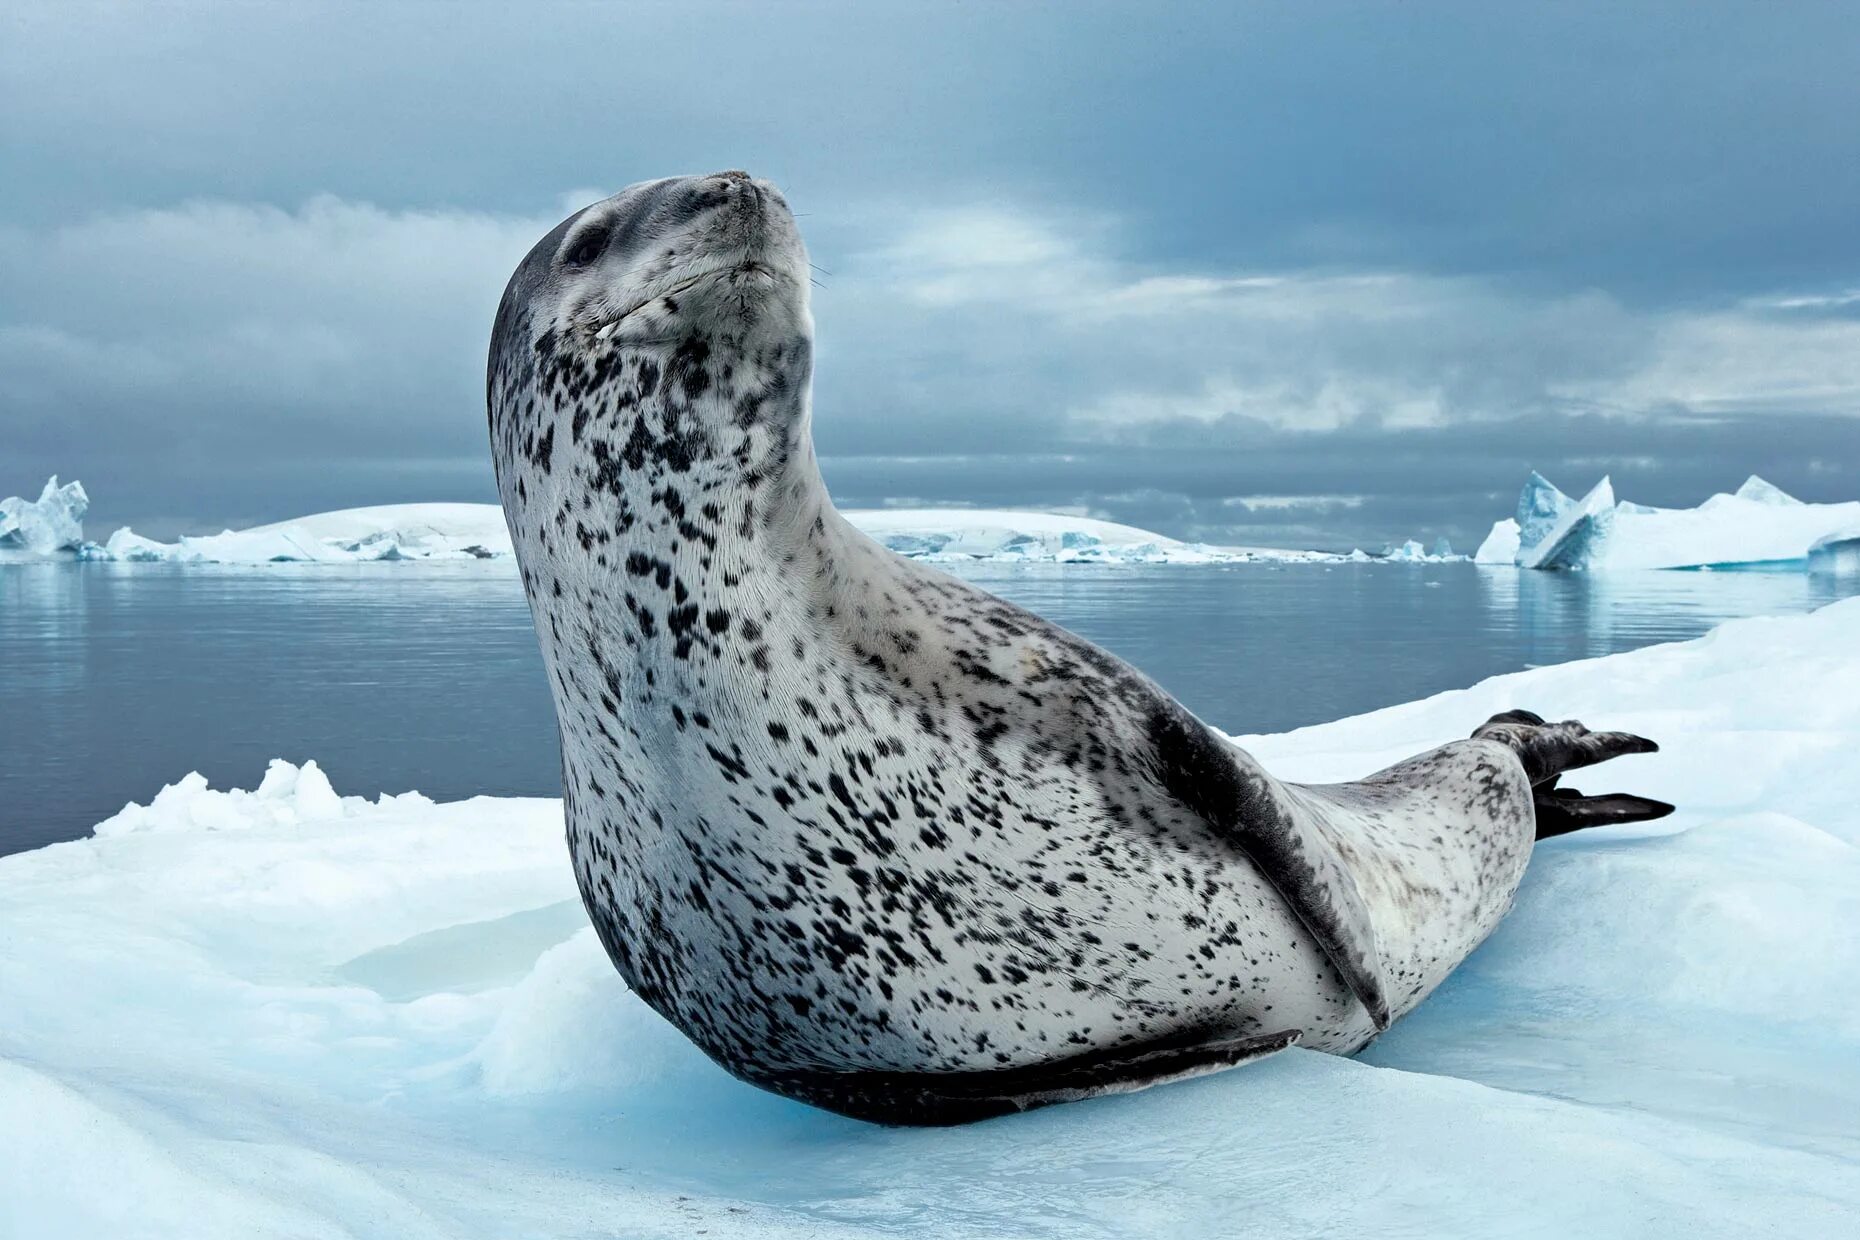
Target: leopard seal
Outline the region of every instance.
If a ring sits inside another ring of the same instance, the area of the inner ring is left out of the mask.
[[[587,912],[613,962],[635,992],[728,1070],[762,1088],[885,1124],[954,1123],[1203,1074],[1297,1044],[1349,1054],[1420,1002],[1493,928],[1509,907],[1536,838],[1596,822],[1653,817],[1672,808],[1636,797],[1586,797],[1556,787],[1561,771],[1653,744],[1514,711],[1453,743],[1347,785],[1283,783],[1122,660],[1025,610],[870,542],[836,512],[819,475],[810,429],[813,330],[806,251],[783,197],[771,183],[732,171],[642,182],[572,215],[538,243],[508,282],[491,341],[486,396],[496,475],[559,717],[567,839]]]

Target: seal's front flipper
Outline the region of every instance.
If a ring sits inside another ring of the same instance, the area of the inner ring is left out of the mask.
[[[971,1122],[1060,1103],[1134,1091],[1215,1072],[1264,1057],[1294,1045],[1301,1035],[1296,1029],[1261,1035],[1214,1034],[1202,1029],[1145,1044],[1095,1051],[1023,1067],[952,1073],[910,1072],[797,1072],[757,1083],[852,1117],[889,1125],[942,1126]]]
[[[1675,806],[1661,801],[1627,794],[1610,794],[1584,797],[1578,790],[1554,787],[1555,777],[1547,784],[1535,789],[1536,839],[1541,840],[1593,826],[1611,825],[1657,819],[1674,812]]]
[[[1657,819],[1673,812],[1674,805],[1625,793],[1587,797],[1575,790],[1556,787],[1563,773],[1629,754],[1658,752],[1656,742],[1627,732],[1592,732],[1575,720],[1551,724],[1529,711],[1516,710],[1493,716],[1473,734],[1475,739],[1497,740],[1515,750],[1533,788],[1538,840],[1589,827]]]
[[[1223,738],[1169,698],[1161,700],[1150,721],[1150,738],[1155,772],[1165,790],[1243,853],[1305,926],[1347,986],[1366,1009],[1379,1033],[1393,1021],[1382,961],[1369,913],[1355,882],[1335,848],[1306,814],[1298,814],[1287,792]]]

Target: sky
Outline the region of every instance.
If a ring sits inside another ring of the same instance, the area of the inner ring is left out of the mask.
[[[484,427],[483,355],[503,282],[531,244],[570,211],[639,179],[741,166],[783,185],[818,265],[815,428],[826,481],[841,506],[974,504],[1082,512],[1206,541],[1345,548],[1444,535],[1470,550],[1535,467],[1571,492],[1610,474],[1625,499],[1689,505],[1758,473],[1807,500],[1860,498],[1860,5],[1846,4],[1333,4],[865,3],[100,5],[7,0],[0,12],[0,494],[35,494],[48,473],[84,481],[96,537],[123,522],[159,538],[364,503],[495,499]]]

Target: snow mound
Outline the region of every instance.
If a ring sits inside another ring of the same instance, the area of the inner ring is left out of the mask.
[[[1672,820],[1554,840],[1538,849],[1513,915],[1431,999],[1356,1061],[1295,1050],[1258,1065],[1184,1084],[951,1130],[883,1130],[817,1112],[733,1082],[626,991],[585,923],[552,799],[341,798],[314,764],[275,763],[254,791],[217,791],[193,774],[79,840],[0,860],[0,1235],[36,1236],[1157,1236],[1346,1234],[1675,1237],[1844,1235],[1860,1206],[1860,1012],[1851,1001],[1860,945],[1860,599],[1804,616],[1736,621],[1697,641],[1505,676],[1416,703],[1245,743],[1280,775],[1318,781],[1351,778],[1456,736],[1512,706],[1653,734],[1665,747],[1574,781],[1591,792],[1623,787],[1680,804]]]
[[[175,784],[165,786],[147,806],[131,803],[117,814],[96,825],[93,832],[101,838],[141,832],[163,832],[197,830],[234,830],[260,826],[286,826],[359,814],[370,805],[363,797],[341,798],[313,759],[300,767],[281,759],[273,759],[257,790],[212,791],[205,776],[192,771]],[[419,807],[432,803],[416,792],[380,801]]]
[[[1580,501],[1572,500],[1534,471],[1521,492],[1516,517],[1496,522],[1475,558],[1480,563],[1512,563],[1520,567],[1581,570],[1677,568],[1806,567],[1810,547],[1831,535],[1860,528],[1860,502],[1810,505],[1753,475],[1733,493],[1715,495],[1694,509],[1663,509],[1616,499],[1606,477]]]
[[[90,501],[81,483],[74,481],[61,486],[55,474],[45,483],[37,502],[14,496],[0,501],[0,563],[47,558],[76,551],[83,542],[82,523]]]

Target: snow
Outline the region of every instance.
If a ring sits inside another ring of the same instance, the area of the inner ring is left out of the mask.
[[[349,563],[391,560],[508,559],[513,551],[501,507],[489,504],[421,503],[354,508],[164,543],[120,527],[101,544],[83,541],[81,527],[85,496],[78,483],[57,491],[55,478],[37,507],[17,499],[5,502],[32,510],[35,531],[46,525],[46,498],[74,494],[77,502],[54,547],[35,532],[35,557],[62,551],[85,560],[253,565],[290,562]],[[1428,563],[1459,560],[1443,538],[1429,555],[1415,541],[1377,557],[1300,550],[1187,543],[1136,527],[1075,515],[1009,510],[931,508],[847,510],[844,514],[853,525],[901,555],[936,562],[1135,564],[1328,563],[1377,559]],[[0,517],[0,558],[5,555],[5,519]]]
[[[1351,778],[1455,736],[1514,705],[1657,736],[1665,749],[1573,780],[1589,792],[1621,788],[1677,802],[1680,813],[1658,824],[1585,833],[1540,846],[1514,913],[1433,998],[1356,1061],[1299,1050],[1214,1078],[952,1130],[883,1130],[819,1113],[733,1082],[628,994],[584,923],[552,799],[341,798],[316,766],[275,762],[254,791],[218,791],[192,775],[100,825],[95,836],[0,861],[0,1236],[1189,1236],[1434,1235],[1722,1237],[1844,1235],[1860,1207],[1860,936],[1860,599],[1804,616],[1736,621],[1697,641],[1520,673],[1349,720],[1243,742],[1279,774],[1304,781]]]
[[[1529,568],[1592,570],[1728,567],[1806,567],[1810,546],[1833,535],[1860,529],[1860,502],[1809,505],[1753,474],[1733,493],[1715,495],[1693,509],[1664,509],[1615,499],[1610,479],[1604,478],[1580,501],[1574,501],[1534,471],[1521,492],[1516,517],[1496,523],[1475,558],[1480,563],[1510,563]]]
[[[75,550],[82,543],[82,520],[88,508],[88,497],[80,482],[75,481],[61,486],[55,474],[46,483],[37,502],[14,496],[0,501],[0,563],[47,558]]]

